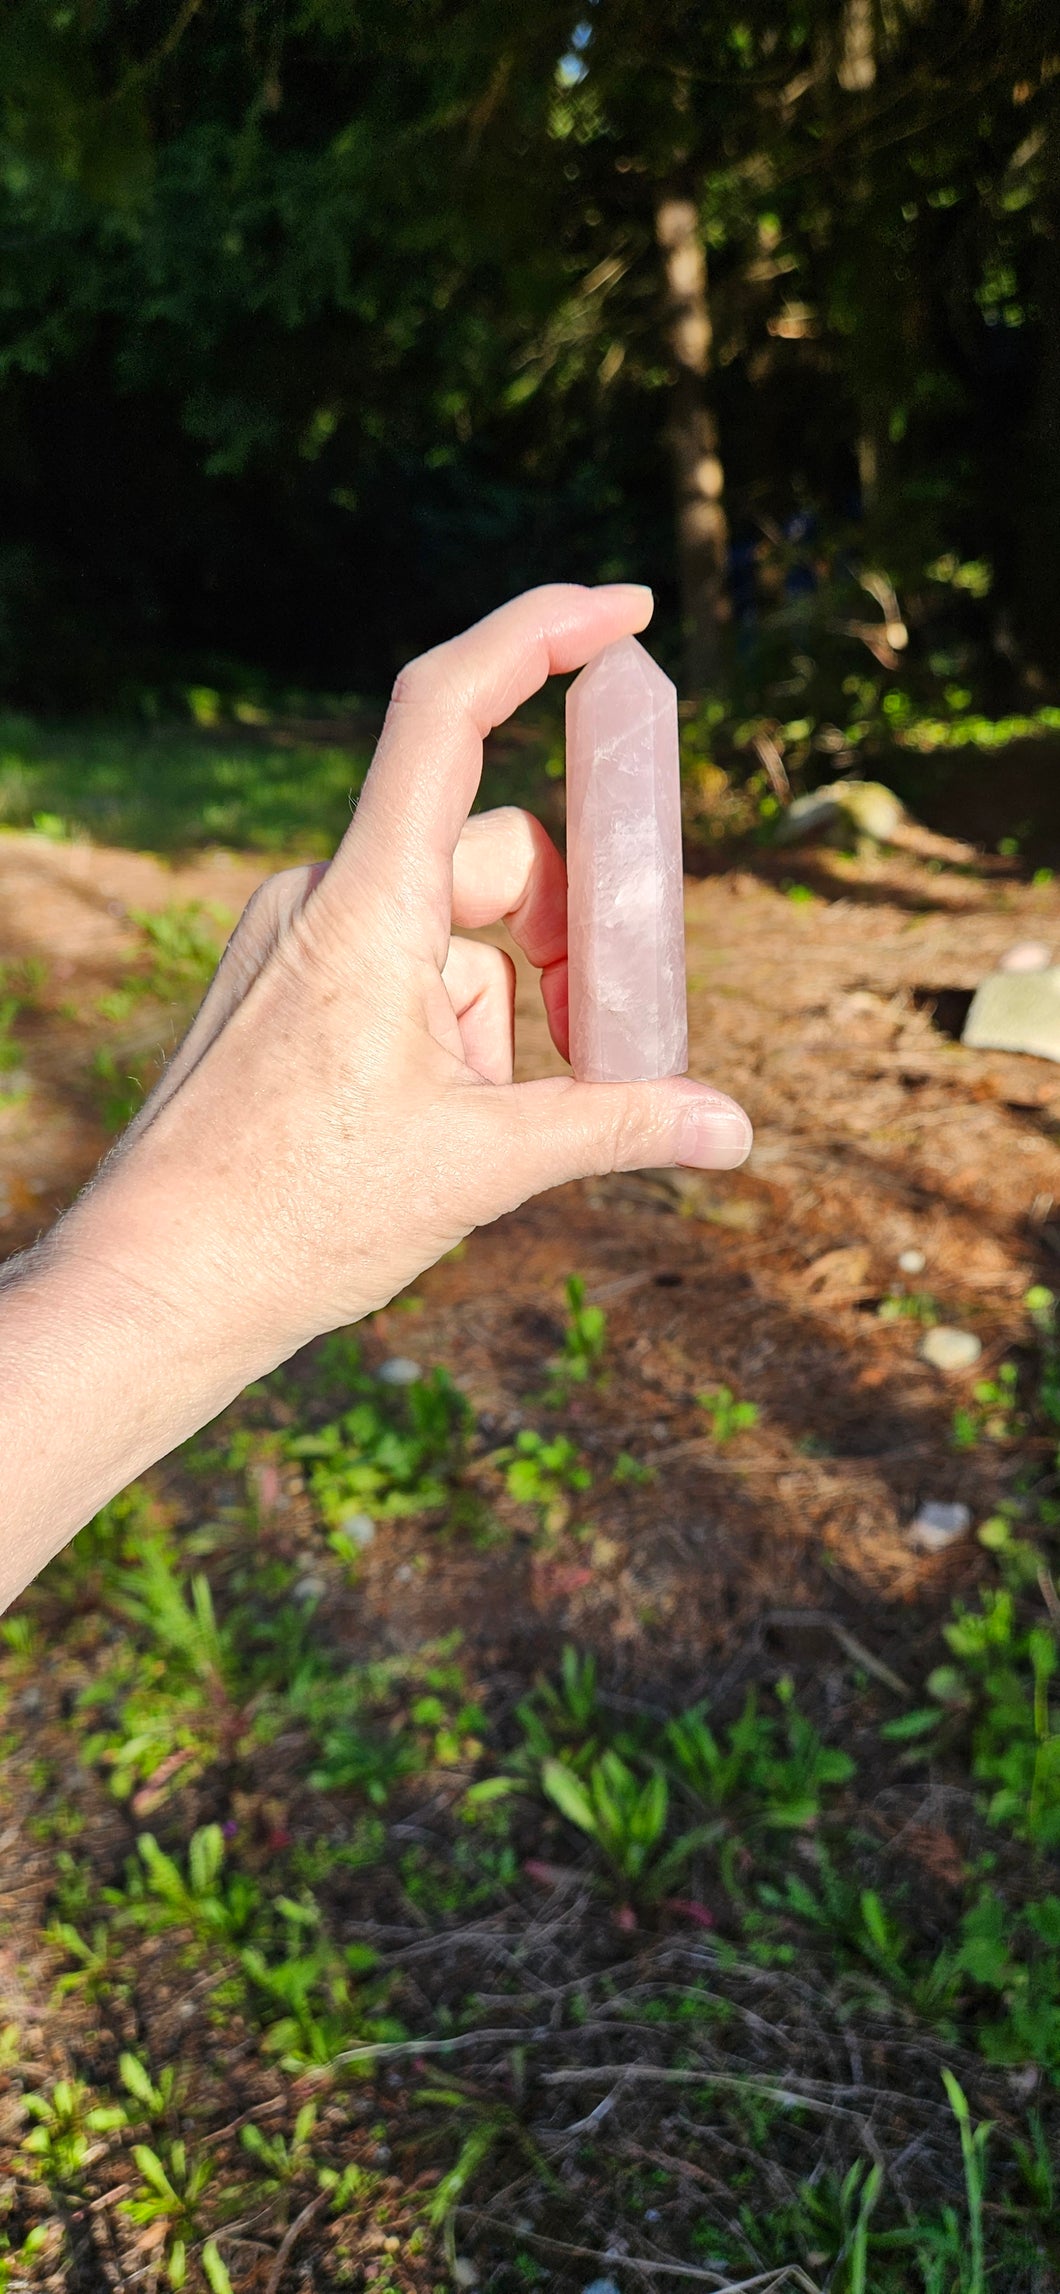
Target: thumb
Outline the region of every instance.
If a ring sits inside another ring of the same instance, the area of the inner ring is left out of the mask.
[[[579,1178],[619,1171],[673,1165],[719,1170],[732,1169],[746,1161],[754,1138],[751,1123],[744,1111],[727,1095],[685,1077],[638,1083],[585,1083],[564,1076],[491,1089],[488,1095],[492,1120],[501,1137],[495,1144],[495,1169],[507,1203],[521,1202],[533,1193]]]

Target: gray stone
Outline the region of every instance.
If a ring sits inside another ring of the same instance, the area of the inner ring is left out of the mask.
[[[971,1511],[964,1503],[929,1500],[922,1503],[908,1531],[908,1542],[919,1550],[932,1553],[941,1551],[965,1537],[971,1526]]]
[[[1052,965],[1043,970],[994,972],[977,988],[963,1028],[962,1042],[970,1048],[1016,1052],[1060,1062],[1060,966]]]
[[[829,786],[794,800],[777,825],[776,842],[786,844],[810,840],[842,843],[861,836],[886,843],[905,818],[905,810],[899,798],[883,784],[867,781],[837,781]]]
[[[336,1526],[352,1543],[362,1548],[367,1548],[374,1542],[377,1532],[377,1526],[374,1519],[361,1511],[350,1511],[339,1518]]]
[[[968,1370],[979,1360],[982,1350],[981,1341],[971,1333],[951,1326],[938,1325],[926,1332],[918,1350],[922,1360],[944,1373]]]
[[[420,1381],[423,1375],[422,1367],[410,1358],[398,1356],[389,1359],[381,1365],[376,1374],[379,1381],[397,1387],[404,1387]]]
[[[450,2270],[451,2279],[456,2286],[465,2289],[474,2288],[479,2282],[479,2272],[477,2266],[470,2258],[458,2255],[454,2257]]]
[[[315,1576],[306,1576],[298,1581],[293,1588],[293,1598],[300,1603],[308,1603],[321,1599],[328,1589],[325,1580]]]

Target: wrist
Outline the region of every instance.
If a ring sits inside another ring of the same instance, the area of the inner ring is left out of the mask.
[[[152,1253],[137,1236],[136,1206],[114,1171],[114,1184],[89,1193],[36,1249],[14,1264],[0,1284],[0,1389],[5,1397],[4,1440],[0,1457],[0,1606],[14,1595],[111,1496],[223,1409],[259,1367],[226,1337],[223,1320],[213,1321],[194,1283],[181,1280],[165,1249]]]

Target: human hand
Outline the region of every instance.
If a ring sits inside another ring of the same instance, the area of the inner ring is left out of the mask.
[[[685,1079],[639,1084],[585,1084],[563,1077],[513,1084],[514,966],[500,949],[451,935],[503,919],[539,974],[553,1039],[566,1052],[566,889],[562,860],[538,822],[512,808],[467,819],[480,777],[483,737],[556,671],[576,670],[611,640],[645,626],[651,593],[625,584],[592,590],[557,584],[519,598],[402,672],[354,819],[331,866],[300,867],[269,878],[248,905],[190,1033],[93,1187],[67,1221],[68,1241],[137,1286],[152,1285],[226,1355],[233,1347],[247,1375],[261,1374],[311,1338],[379,1307],[470,1231],[541,1190],[580,1176],[667,1163],[726,1169],[743,1161],[752,1142],[749,1121],[728,1097]]]

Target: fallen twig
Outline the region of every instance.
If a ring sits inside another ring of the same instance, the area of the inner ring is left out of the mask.
[[[327,2205],[331,2193],[326,2191],[314,2197],[295,2219],[288,2229],[277,2252],[265,2289],[265,2294],[278,2294],[287,2261],[300,2235]]]
[[[793,1629],[817,1629],[829,1632],[849,1657],[898,1695],[909,1697],[913,1693],[908,1684],[870,1651],[836,1618],[826,1611],[796,1608],[791,1610],[774,1610],[764,1613],[761,1624]]]
[[[480,2210],[459,2207],[458,2215],[494,2230],[518,2237],[521,2243],[575,2259],[648,2274],[657,2274],[686,2279],[715,2289],[717,2294],[779,2294],[786,2284],[799,2288],[803,2294],[822,2294],[820,2287],[796,2264],[776,2266],[751,2277],[735,2281],[710,2269],[564,2243],[526,2230],[515,2231],[514,2226]]]

